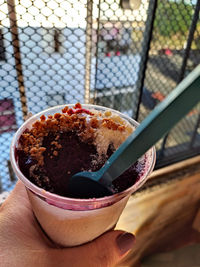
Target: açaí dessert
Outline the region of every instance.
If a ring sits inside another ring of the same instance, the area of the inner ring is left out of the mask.
[[[106,161],[120,145],[134,130],[133,126],[127,121],[108,109],[104,112],[93,109],[90,110],[82,108],[81,104],[78,103],[72,108],[65,107],[62,112],[47,116],[42,115],[33,125],[31,129],[26,129],[22,134],[19,140],[19,144],[16,153],[18,160],[19,167],[23,174],[33,183],[47,191],[52,192],[65,197],[69,196],[67,187],[69,177],[78,172],[83,171],[96,171],[102,167]],[[143,171],[144,167],[144,159],[138,161],[116,179],[113,185],[117,194],[134,184]]]

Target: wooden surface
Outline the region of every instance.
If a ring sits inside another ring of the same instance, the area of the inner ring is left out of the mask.
[[[197,157],[154,172],[143,190],[131,196],[131,197],[117,225],[117,229],[122,229],[135,233],[137,242],[134,248],[120,265],[121,266],[137,266],[146,257],[155,253],[166,251],[172,251],[176,248],[191,244],[200,242],[200,156]],[[199,267],[200,265],[200,258],[199,260]]]

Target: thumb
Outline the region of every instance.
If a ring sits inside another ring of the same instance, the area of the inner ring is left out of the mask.
[[[135,237],[131,233],[127,233],[122,231],[109,231],[93,241],[81,246],[75,247],[74,248],[58,249],[51,252],[51,256],[56,262],[58,267],[59,266],[84,267],[111,267],[116,265],[128,252],[133,246],[135,242]]]

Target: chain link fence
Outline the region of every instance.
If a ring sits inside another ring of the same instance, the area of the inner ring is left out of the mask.
[[[176,1],[138,0],[132,1],[124,0],[96,0],[92,1],[80,0],[34,0],[0,0],[0,163],[0,191],[10,190],[15,183],[15,176],[12,170],[9,159],[9,148],[12,137],[17,128],[22,124],[26,116],[30,113],[36,113],[48,107],[60,104],[74,103],[78,102],[99,104],[119,110],[138,120],[142,121],[154,107],[166,97],[169,93],[200,61],[200,34],[199,11],[200,1]],[[198,154],[200,150],[200,107],[197,106],[165,137],[157,143],[157,168],[161,167],[194,155]]]

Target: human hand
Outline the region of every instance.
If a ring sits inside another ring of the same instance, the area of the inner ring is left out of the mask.
[[[49,240],[38,224],[33,214],[24,185],[20,182],[18,182],[15,188],[7,199],[0,208],[0,259],[1,267],[19,266],[40,267],[50,267],[54,266],[59,267],[65,266],[74,267],[108,267],[115,266],[128,252],[132,247],[135,241],[134,235],[120,231],[110,231],[104,234],[95,240],[84,245],[71,248],[58,248]]]

